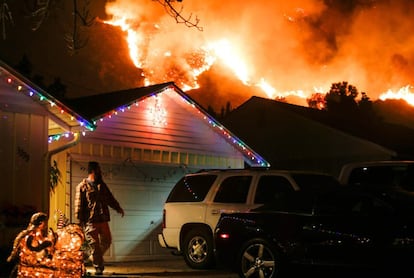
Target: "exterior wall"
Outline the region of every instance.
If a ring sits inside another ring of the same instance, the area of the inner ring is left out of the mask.
[[[46,163],[44,159],[47,148],[47,134],[48,126],[47,117],[38,115],[7,112],[0,110],[0,174],[1,178],[0,211],[0,250],[4,246],[11,247],[16,235],[28,225],[31,215],[36,211],[47,211],[48,207],[48,190],[45,171]]]
[[[225,155],[213,154],[207,151],[204,153],[192,153],[191,150],[180,150],[182,151],[164,149],[160,146],[154,146],[150,149],[144,146],[135,148],[133,147],[91,143],[87,142],[86,137],[82,142],[78,144],[70,150],[71,156],[76,157],[80,156],[84,157],[88,157],[92,160],[105,160],[134,161],[138,161],[152,163],[157,163],[177,165],[182,165],[199,169],[208,168],[244,168],[244,161],[242,157],[226,157]]]
[[[62,152],[55,155],[51,157],[51,162],[56,161],[61,175],[58,183],[56,187],[50,193],[49,221],[49,226],[55,230],[57,226],[61,212],[65,217],[69,218],[71,214],[71,202],[72,198],[70,190],[70,167],[68,167],[67,156],[67,152]]]
[[[1,136],[0,147],[0,174],[2,177],[2,193],[0,196],[0,204],[6,205],[27,206],[33,207],[37,210],[45,210],[48,206],[48,192],[45,168],[45,155],[47,152],[48,117],[42,115],[26,114],[0,111],[1,118],[0,123]]]

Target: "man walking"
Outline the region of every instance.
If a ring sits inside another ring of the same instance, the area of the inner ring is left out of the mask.
[[[75,216],[84,229],[86,239],[88,242],[92,250],[92,263],[96,270],[95,275],[102,275],[104,270],[104,263],[103,256],[110,246],[112,241],[109,225],[110,217],[109,207],[117,211],[123,218],[124,214],[124,211],[109,189],[107,185],[103,180],[99,163],[94,161],[88,162],[88,177],[80,182],[76,189],[75,204]]]

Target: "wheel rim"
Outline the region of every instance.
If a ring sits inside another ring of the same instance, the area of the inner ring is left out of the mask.
[[[250,245],[246,248],[241,258],[241,271],[244,277],[256,277],[265,278],[272,277],[275,273],[275,257],[273,253],[266,245],[257,243]]]
[[[200,263],[204,261],[206,259],[208,250],[208,246],[206,241],[203,237],[197,236],[192,238],[189,242],[188,247],[188,256],[190,260],[196,263]]]

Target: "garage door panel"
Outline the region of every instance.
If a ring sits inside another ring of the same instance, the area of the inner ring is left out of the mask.
[[[158,225],[161,221],[162,216],[160,213],[154,214],[155,213],[146,214],[143,211],[136,215],[130,215],[129,212],[125,212],[129,215],[125,215],[123,218],[117,217],[112,219],[110,224],[112,231],[116,231],[119,236],[125,235],[129,233],[132,234],[136,234],[140,232],[142,233],[148,230],[152,230],[154,226]]]
[[[110,208],[111,218],[110,226],[112,233],[113,243],[105,256],[106,261],[134,260],[145,255],[163,255],[168,254],[165,249],[159,246],[157,235],[161,230],[162,209],[165,201],[171,189],[177,180],[185,174],[175,166],[170,166],[152,164],[132,165],[126,165],[122,162],[118,163],[101,163],[104,179],[113,194],[125,211],[125,215],[123,218],[115,211]],[[76,186],[82,179],[87,177],[86,169],[87,167],[87,161],[71,161],[72,166],[71,177],[71,185],[72,199],[74,199]],[[73,212],[72,208],[72,219],[74,219]]]

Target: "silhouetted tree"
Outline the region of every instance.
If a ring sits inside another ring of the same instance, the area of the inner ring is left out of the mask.
[[[59,77],[58,77],[53,80],[55,81],[46,88],[47,92],[60,99],[64,99],[66,94],[66,87],[65,85],[61,83],[61,81]]]
[[[365,92],[362,92],[361,95],[361,99],[358,103],[359,108],[361,112],[366,113],[372,113],[373,111],[373,104],[372,102]]]
[[[221,108],[220,119],[224,119],[232,110],[230,101],[229,100],[226,104],[226,106]]]
[[[378,122],[382,121],[382,119],[380,115],[375,111],[373,103],[365,92],[361,92],[361,99],[358,103],[358,105],[359,111],[362,117],[364,117],[372,122]]]
[[[357,112],[358,110],[358,105],[356,101],[356,97],[358,96],[358,91],[356,87],[352,85],[348,84],[349,83],[345,81],[338,83],[333,83],[329,92],[325,96],[326,110],[331,113],[345,115]]]
[[[210,105],[208,105],[207,111],[209,115],[210,115],[215,118],[217,117],[217,115],[212,106]]]
[[[41,88],[44,89],[46,89],[46,86],[44,82],[44,77],[42,75],[36,74],[35,74],[32,79],[33,82]]]
[[[22,58],[16,66],[15,69],[20,73],[26,77],[30,79],[30,77],[32,73],[33,66],[26,54],[24,54]]]

